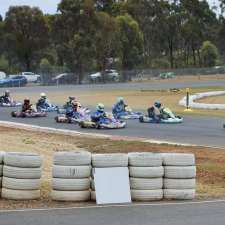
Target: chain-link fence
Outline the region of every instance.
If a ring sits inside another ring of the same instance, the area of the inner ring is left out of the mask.
[[[145,69],[127,70],[123,70],[109,69],[104,72],[84,72],[81,77],[78,72],[65,72],[62,70],[51,72],[44,72],[38,71],[37,73],[41,75],[41,85],[55,85],[78,84],[87,84],[104,83],[117,82],[136,81],[156,79],[166,79],[173,78],[179,76],[189,76],[187,75],[194,76],[215,75],[216,80],[216,75],[225,74],[225,66],[219,66],[221,67],[205,68],[194,68],[172,69]]]

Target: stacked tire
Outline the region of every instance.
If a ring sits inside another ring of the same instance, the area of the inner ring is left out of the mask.
[[[162,166],[162,159],[160,154],[148,153],[130,153],[128,154],[129,162],[130,183],[131,191],[131,197],[133,201],[152,201],[161,200],[163,197],[163,181],[164,169]]]
[[[164,179],[164,198],[166,199],[187,200],[191,200],[195,198],[196,173],[195,158],[194,154],[172,153],[164,153],[160,155],[162,155],[164,168],[165,172]]]
[[[58,152],[54,154],[52,176],[53,174],[52,183],[52,191],[51,196],[53,200],[60,201],[68,201],[79,202],[86,201],[90,200],[90,186],[91,164],[91,153],[83,151],[78,152]]]
[[[3,160],[5,152],[4,154],[4,152],[0,152],[0,189],[2,189],[2,183],[3,169]],[[1,194],[1,190],[0,192]]]
[[[105,168],[122,167],[128,167],[128,156],[127,154],[119,153],[113,153],[111,154],[92,154],[92,164],[93,170],[96,168]],[[96,201],[96,197],[94,179],[93,174],[92,172],[92,176],[91,187],[92,188],[91,195],[91,199],[94,201]]]
[[[40,190],[41,182],[40,180],[42,171],[41,169],[42,163],[42,159],[40,155],[33,153],[24,153],[12,152],[10,153],[6,153],[4,157],[3,175],[2,184],[2,198],[14,200],[31,200],[40,198]]]

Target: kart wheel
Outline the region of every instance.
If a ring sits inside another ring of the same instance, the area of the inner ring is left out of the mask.
[[[58,116],[56,116],[55,119],[56,122],[59,123]]]
[[[139,117],[139,122],[143,123],[144,121],[144,117],[142,116]]]
[[[85,128],[85,126],[83,121],[82,120],[79,124],[80,128]]]
[[[16,112],[11,112],[11,116],[14,117],[16,117]]]

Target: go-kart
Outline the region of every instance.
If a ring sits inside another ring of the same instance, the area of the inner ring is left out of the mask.
[[[81,122],[81,121],[90,119],[90,110],[86,108],[81,108],[80,107],[79,112],[71,112],[72,116],[69,116],[65,114],[61,114],[55,117],[55,121],[58,123],[76,123],[74,124]]]
[[[38,112],[34,111],[28,112],[24,112],[18,111],[20,112],[15,111],[14,110],[11,114],[12,117],[21,118],[33,118],[46,117],[47,115],[47,113],[45,112]]]
[[[154,123],[171,124],[176,124],[181,123],[183,122],[183,118],[179,116],[174,115],[174,114],[170,109],[166,108],[167,112],[169,116],[168,118],[164,118],[160,116],[157,118],[155,118],[147,116],[141,116],[139,119],[140,122],[143,123]]]
[[[49,106],[43,107],[37,106],[37,111],[40,112],[53,112],[58,111],[58,106],[50,105]]]
[[[125,110],[125,111],[117,113],[113,113],[114,117],[118,119],[126,120],[131,119],[139,119],[143,114],[140,112],[133,112],[131,108],[130,107],[126,107]]]
[[[13,101],[9,103],[0,102],[0,107],[17,107],[22,106],[22,103],[17,102]]]
[[[154,123],[169,124],[176,124],[181,123],[183,122],[183,118],[179,116],[175,116],[174,118],[162,119],[164,118],[158,119],[151,118],[147,116],[141,116],[139,119],[140,122],[143,123]]]
[[[87,128],[104,129],[118,129],[125,128],[126,126],[126,122],[118,120],[114,118],[110,118],[106,117],[105,118],[101,118],[99,122],[94,122],[90,120],[92,119],[86,120],[84,120],[79,123],[79,126],[82,128]]]

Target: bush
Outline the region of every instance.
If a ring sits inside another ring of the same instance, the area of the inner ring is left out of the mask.
[[[203,42],[202,46],[200,50],[201,50],[201,53],[203,64],[205,67],[211,67],[216,65],[217,60],[219,56],[218,50],[216,46],[212,43],[210,41],[207,41]]]
[[[152,67],[158,69],[165,69],[170,68],[170,64],[168,60],[166,59],[154,59],[152,62]]]

